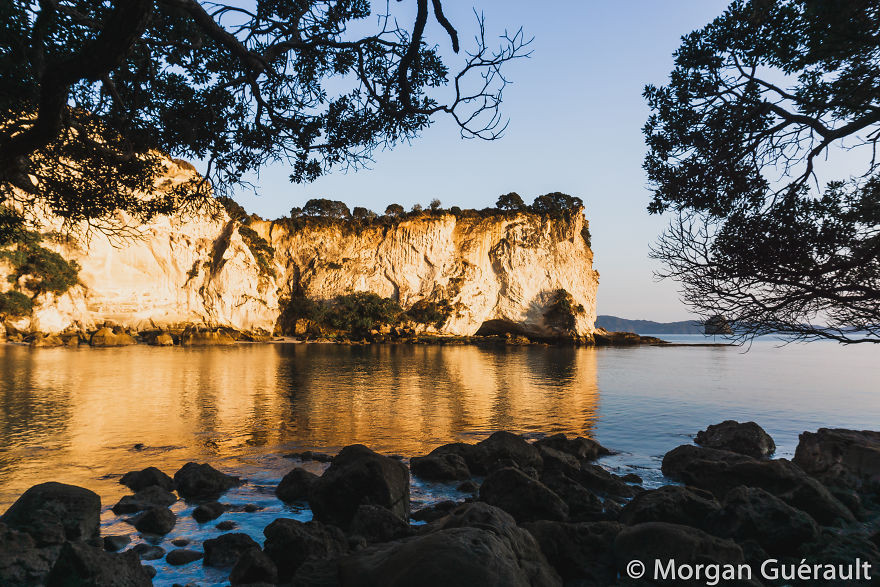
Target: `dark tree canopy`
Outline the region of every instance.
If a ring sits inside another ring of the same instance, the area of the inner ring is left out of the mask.
[[[514,192],[500,195],[496,203],[496,207],[503,210],[521,210],[526,207],[522,198],[518,193]]]
[[[583,202],[580,198],[572,196],[559,192],[554,192],[536,197],[531,206],[531,210],[536,213],[554,215],[583,207]]]
[[[400,216],[404,214],[405,210],[401,204],[392,203],[386,207],[385,214],[389,216]]]
[[[351,214],[349,209],[345,202],[321,198],[319,199],[311,199],[307,201],[303,208],[303,214],[310,216],[333,218],[349,218]]]
[[[231,4],[186,0],[129,0],[125,1],[55,0],[36,2],[12,0],[0,4],[0,226],[21,224],[14,211],[41,201],[72,222],[101,220],[114,210],[126,210],[141,221],[205,198],[207,183],[196,179],[169,194],[153,186],[165,168],[164,155],[208,162],[202,172],[215,191],[227,189],[267,162],[284,161],[291,165],[293,182],[310,181],[334,167],[359,167],[369,162],[373,151],[413,139],[439,115],[451,115],[465,137],[496,138],[506,125],[498,112],[506,79],[501,75],[502,64],[527,54],[523,34],[503,35],[499,49],[488,48],[483,26],[457,73],[440,59],[439,40],[425,38],[425,25],[433,18],[446,32],[446,42],[459,52],[458,32],[443,14],[441,0],[409,0],[417,10],[412,26],[399,25],[395,13],[372,14],[369,0],[260,0]],[[357,36],[351,29],[373,31]]]
[[[653,251],[667,265],[662,274],[681,281],[685,301],[704,317],[723,316],[742,340],[765,333],[781,332],[805,339],[830,338],[845,342],[880,342],[880,184],[876,149],[880,134],[880,6],[872,1],[759,0],[734,3],[713,23],[683,38],[667,86],[647,86],[645,94],[652,112],[644,130],[649,150],[644,166],[655,189],[650,212],[672,212],[675,218]],[[839,177],[826,161],[830,157],[849,166]]]
[[[373,211],[364,207],[354,207],[352,211],[352,217],[358,220],[371,220],[376,219],[378,215]]]

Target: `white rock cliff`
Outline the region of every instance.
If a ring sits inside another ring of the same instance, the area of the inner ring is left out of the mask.
[[[32,316],[6,322],[19,331],[59,332],[69,328],[91,329],[107,320],[137,330],[159,327],[178,327],[190,323],[232,327],[240,330],[273,332],[281,312],[279,300],[296,292],[317,299],[329,299],[348,292],[368,291],[396,299],[405,308],[422,299],[448,300],[454,311],[438,332],[457,335],[473,335],[479,330],[505,330],[540,336],[558,335],[545,316],[559,289],[571,293],[575,308],[573,334],[588,335],[594,331],[598,273],[592,269],[592,253],[585,239],[586,223],[581,210],[553,219],[525,212],[490,215],[426,214],[392,223],[361,226],[339,222],[304,221],[297,223],[254,221],[250,226],[274,247],[274,276],[264,272],[240,233],[241,225],[222,212],[158,218],[142,228],[140,238],[112,242],[99,233],[77,244],[46,240],[41,244],[80,264],[79,284],[63,295],[39,295]],[[190,171],[172,166],[171,180],[182,182]],[[42,218],[46,231],[58,226],[58,219]],[[8,290],[15,285],[0,277],[0,290]],[[11,265],[0,263],[0,276],[11,273]]]

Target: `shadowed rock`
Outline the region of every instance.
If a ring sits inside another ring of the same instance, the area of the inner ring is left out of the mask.
[[[284,502],[292,502],[307,499],[315,481],[320,477],[302,468],[295,468],[284,476],[276,489],[276,496]]]
[[[476,446],[486,450],[486,467],[491,468],[494,462],[509,459],[513,461],[519,468],[533,468],[538,470],[542,468],[543,462],[539,452],[536,448],[521,437],[509,432],[500,431],[479,442]]]
[[[207,464],[199,464],[190,461],[174,474],[175,485],[180,496],[189,499],[208,499],[215,498],[230,488],[240,485],[242,481],[237,477],[224,474]]]
[[[174,483],[173,479],[163,472],[155,467],[149,467],[139,471],[132,471],[127,473],[121,477],[120,483],[129,487],[132,491],[137,492],[151,486],[158,486],[168,491],[174,490]]]
[[[676,486],[671,485],[643,492],[626,504],[620,513],[619,520],[622,524],[631,525],[648,522],[665,522],[692,526],[704,529],[709,516],[718,513],[721,509],[721,505],[711,493],[694,487]]]
[[[31,487],[10,506],[0,519],[7,527],[27,533],[33,537],[38,546],[61,543],[65,541],[79,541],[98,540],[99,532],[101,503],[98,495],[91,491],[80,487],[53,482],[48,482]]]
[[[203,558],[204,557],[204,553],[198,551],[187,549],[174,549],[168,553],[165,560],[169,565],[176,566],[182,566]]]
[[[350,527],[350,534],[362,536],[368,543],[390,541],[408,536],[410,532],[409,525],[386,509],[378,506],[368,505],[363,505],[358,508]]]
[[[480,487],[480,499],[511,514],[519,522],[542,520],[566,520],[570,509],[562,499],[543,483],[529,477],[519,470],[511,467],[500,469],[489,475]]]
[[[278,579],[278,574],[276,566],[272,560],[264,553],[258,549],[251,549],[242,553],[232,570],[229,577],[231,585],[243,585],[266,584],[274,585]]]
[[[827,485],[846,488],[866,492],[877,492],[880,488],[880,432],[821,428],[815,433],[805,432],[800,435],[793,462]]]
[[[259,550],[259,544],[246,534],[242,533],[231,533],[224,534],[214,539],[205,540],[203,544],[204,552],[204,565],[208,566],[225,568],[234,566],[238,560],[241,554],[251,549],[255,549]]]
[[[266,538],[265,545],[265,552],[277,567],[278,577],[281,581],[289,580],[301,565],[309,559],[323,560],[336,558],[348,552],[348,540],[339,528],[316,522],[303,523],[296,520],[282,518],[274,521],[265,528],[263,532]]]
[[[580,585],[611,585],[615,583],[618,573],[613,550],[615,539],[621,529],[620,523],[612,522],[599,522],[571,523],[547,521],[523,523],[524,528],[534,536],[547,560],[567,584]]]
[[[579,460],[593,461],[602,456],[609,455],[612,453],[596,441],[591,439],[580,437],[569,439],[562,433],[558,433],[538,440],[534,444],[535,448],[545,447],[569,454]]]
[[[134,552],[130,551],[119,554],[108,553],[99,548],[82,543],[68,543],[62,547],[57,560],[46,582],[47,587],[89,586],[124,587],[148,587],[152,585],[151,576]]]
[[[200,504],[200,505],[195,508],[192,515],[195,520],[200,523],[204,523],[213,520],[217,518],[227,511],[227,505],[214,501]]]
[[[176,516],[171,510],[161,507],[153,507],[132,519],[133,524],[138,531],[147,534],[164,535],[170,532],[176,524]]]
[[[173,504],[177,501],[177,497],[173,494],[159,486],[151,485],[139,491],[133,495],[124,496],[112,507],[112,511],[116,514],[132,513],[154,507],[167,507]]]
[[[470,471],[464,458],[457,454],[447,453],[445,454],[428,455],[421,457],[413,457],[410,461],[410,468],[413,474],[425,480],[438,481],[453,481],[469,479],[471,475]]]
[[[733,420],[727,420],[718,424],[708,426],[706,430],[698,432],[695,442],[699,445],[709,448],[725,450],[757,458],[767,457],[774,453],[776,448],[774,440],[755,422],[740,423]]]

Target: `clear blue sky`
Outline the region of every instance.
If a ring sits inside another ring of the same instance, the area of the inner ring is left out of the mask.
[[[691,317],[679,298],[675,282],[654,280],[655,263],[648,258],[649,247],[665,226],[667,220],[646,214],[650,194],[641,165],[645,151],[641,128],[649,113],[641,94],[645,83],[664,83],[672,67],[672,54],[683,35],[706,24],[725,9],[727,1],[703,0],[555,1],[538,3],[522,0],[488,1],[473,4],[447,0],[444,11],[460,32],[464,48],[473,46],[474,6],[485,13],[488,32],[493,35],[521,26],[534,39],[532,58],[511,64],[506,73],[514,83],[505,90],[504,112],[511,122],[503,139],[492,142],[460,140],[456,126],[441,118],[412,144],[377,154],[371,169],[348,173],[335,172],[305,186],[288,183],[289,170],[280,165],[264,169],[257,180],[257,195],[241,190],[234,197],[249,210],[268,218],[279,217],[313,197],[326,197],[381,211],[392,201],[408,207],[439,197],[444,206],[491,207],[500,194],[516,190],[528,203],[536,195],[559,190],[583,198],[591,228],[596,268],[601,274],[598,302],[599,314],[664,321],[687,319]],[[427,32],[443,47],[448,47],[448,39],[436,25]],[[464,57],[448,53],[452,69]]]

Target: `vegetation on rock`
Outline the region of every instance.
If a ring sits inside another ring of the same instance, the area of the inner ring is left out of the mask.
[[[546,321],[549,326],[564,331],[569,331],[574,329],[576,324],[576,317],[584,313],[585,309],[582,305],[574,303],[573,297],[566,289],[559,289],[552,293],[552,301],[548,305],[544,315]]]
[[[42,238],[39,234],[31,232],[19,233],[19,240],[10,248],[0,251],[0,258],[5,260],[12,265],[12,271],[7,278],[10,283],[18,284],[22,278],[27,277],[22,285],[36,295],[47,293],[62,294],[78,283],[78,274],[80,267],[75,261],[68,261],[57,253],[43,247],[39,244]]]
[[[0,315],[16,317],[29,315],[33,308],[33,302],[29,296],[17,291],[8,291],[10,292],[0,293]]]

